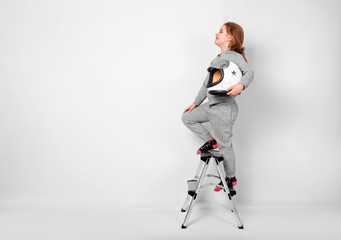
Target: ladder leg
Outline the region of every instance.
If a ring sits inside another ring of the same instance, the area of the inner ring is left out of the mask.
[[[205,162],[201,160],[200,161],[198,167],[196,173],[195,171],[194,179],[199,179],[200,175],[200,174],[203,170],[205,166]],[[191,195],[187,194],[187,196],[183,206],[181,210],[181,212],[186,212],[187,209],[189,204],[188,205]]]
[[[183,229],[187,228],[187,224],[194,204],[194,201],[196,198],[205,175],[207,170],[210,158],[209,156],[205,161],[201,168],[199,180],[196,187],[194,191],[188,191],[188,195],[187,198],[189,198],[189,206],[183,223],[182,226]]]
[[[231,210],[234,214],[236,218],[238,224],[238,228],[241,229],[243,229],[243,226],[237,210],[232,198],[230,194],[229,189],[223,175],[223,170],[221,169],[222,165],[217,159],[215,159],[216,164],[218,173],[220,177],[224,187],[226,189],[225,193],[226,193],[229,200],[230,201],[228,201],[231,208]]]
[[[205,166],[206,162],[202,160],[200,160],[199,164],[194,177],[195,178],[199,179],[200,175],[200,173],[201,173],[204,166]]]
[[[195,179],[199,179],[200,175],[200,174],[203,170],[203,167],[204,169],[206,163],[204,161],[200,160],[199,164],[194,177]],[[181,212],[185,212],[187,209],[189,201],[191,196],[188,194],[181,210]]]
[[[188,206],[188,202],[191,196],[188,194],[185,201],[183,206],[181,210],[181,212],[185,212],[186,211]]]

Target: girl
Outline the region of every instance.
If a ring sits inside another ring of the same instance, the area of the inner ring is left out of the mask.
[[[206,143],[198,149],[197,154],[211,150],[219,147],[219,150],[223,156],[224,160],[223,162],[225,171],[225,179],[230,190],[232,197],[236,192],[233,187],[238,183],[235,174],[236,169],[235,162],[235,156],[232,143],[232,131],[233,125],[238,115],[238,106],[236,102],[235,97],[251,83],[254,77],[254,73],[248,66],[243,47],[244,35],[243,29],[237,24],[233,22],[226,22],[216,34],[215,44],[221,49],[221,53],[211,62],[210,67],[215,67],[230,61],[236,64],[242,73],[242,77],[239,83],[228,88],[225,96],[213,95],[207,92],[207,84],[210,76],[209,72],[193,103],[185,109],[182,116],[182,120],[185,125]],[[201,123],[209,121],[213,130],[214,138]],[[208,102],[204,104],[200,105],[207,96]],[[214,190],[219,191],[222,189],[218,186]],[[218,185],[223,186],[222,181]]]

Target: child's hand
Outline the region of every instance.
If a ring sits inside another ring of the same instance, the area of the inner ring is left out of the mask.
[[[234,96],[235,96],[239,95],[244,88],[245,88],[243,84],[236,84],[238,85],[234,85],[227,89],[228,92],[227,95]]]
[[[196,107],[198,106],[196,104],[192,104],[184,110],[183,114],[187,111],[191,112],[191,110],[192,110]]]

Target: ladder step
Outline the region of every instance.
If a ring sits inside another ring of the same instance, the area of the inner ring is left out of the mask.
[[[214,150],[209,150],[208,152],[204,152],[200,153],[201,157],[212,157],[210,156],[215,157],[223,157],[223,155],[219,152],[221,151],[217,150],[213,149]]]

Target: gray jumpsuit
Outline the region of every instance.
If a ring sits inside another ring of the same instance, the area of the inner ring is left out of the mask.
[[[182,116],[182,120],[185,125],[205,142],[214,137],[217,142],[218,147],[224,158],[224,166],[226,177],[234,177],[236,172],[235,157],[232,141],[233,132],[232,134],[233,125],[238,115],[238,106],[234,96],[218,96],[207,93],[207,89],[206,85],[209,78],[209,73],[208,73],[193,103],[197,105],[191,112],[187,111]],[[216,67],[224,63],[228,60],[234,62],[240,69],[243,75],[240,83],[244,85],[246,89],[254,78],[254,74],[241,54],[231,50],[228,50],[220,54],[211,62],[210,67]],[[208,121],[211,123],[214,136],[201,124]],[[201,104],[207,96],[209,102]]]

